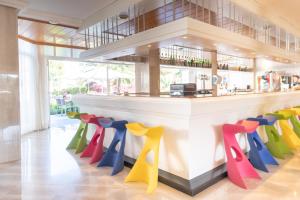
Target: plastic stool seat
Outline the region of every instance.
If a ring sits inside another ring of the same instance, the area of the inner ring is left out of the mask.
[[[125,182],[139,181],[144,182],[148,184],[147,193],[151,193],[156,189],[158,182],[158,170],[159,152],[160,140],[163,133],[163,128],[159,126],[160,127],[146,127],[142,124],[138,123],[130,123],[126,125],[126,126],[129,131],[134,135],[139,136],[146,136],[146,140],[144,146],[133,167],[128,175],[125,180]],[[153,164],[148,163],[146,159],[147,154],[152,150],[154,154]]]
[[[73,119],[79,119],[80,121],[80,115],[82,114],[86,114],[86,113],[72,112],[68,112],[67,114],[68,118]]]
[[[235,134],[240,133],[251,133],[255,131],[259,124],[257,121],[252,121],[244,120],[234,124],[224,124],[222,128],[223,130],[223,135],[225,150],[227,157],[227,171],[229,179],[235,184],[241,187],[246,189],[247,187],[244,182],[243,178],[247,177],[250,178],[260,179],[260,177],[251,164],[241,149],[236,139]],[[234,159],[231,150],[235,152],[236,156]]]
[[[81,116],[80,114],[80,119],[85,123],[90,123],[95,124],[97,125],[98,123],[97,118],[103,118],[101,117],[96,117],[96,115],[90,114],[82,114]]]
[[[81,121],[79,126],[75,134],[71,140],[67,147],[67,149],[75,149],[75,153],[79,153],[83,151],[87,144],[87,140],[86,136],[88,127],[88,124]],[[66,115],[71,119],[76,119],[80,120],[80,116],[83,115],[87,114],[86,113],[70,112]]]
[[[99,161],[102,158],[103,154],[103,143],[105,134],[105,130],[98,122],[99,118],[100,119],[104,117],[98,117],[94,115],[90,115],[86,114],[87,115],[81,115],[81,120],[86,123],[89,124],[93,124],[97,127],[96,128],[95,132],[90,142],[86,148],[84,150],[81,155],[81,157],[91,157],[90,162],[88,163],[92,164]]]
[[[120,121],[115,121],[111,118],[101,118],[103,119],[98,119],[99,124],[103,127],[106,128],[112,128],[116,129],[114,137],[111,143],[106,152],[101,160],[98,165],[98,167],[107,166],[112,166],[113,168],[111,175],[114,175],[121,171],[124,167],[124,153],[126,137],[126,130],[127,132],[126,126],[125,126],[128,122],[124,120]],[[116,149],[116,145],[117,147],[118,143],[120,143],[120,147],[118,152]]]

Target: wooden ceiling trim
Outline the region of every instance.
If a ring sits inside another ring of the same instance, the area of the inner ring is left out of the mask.
[[[48,42],[40,41],[36,41],[29,38],[25,37],[21,35],[18,35],[18,39],[20,39],[36,45],[41,45],[48,46],[59,47],[66,48],[75,49],[88,50],[88,48],[80,46],[71,45],[61,44]]]
[[[57,23],[59,24],[52,24],[48,21],[35,19],[34,18],[30,18],[26,17],[18,16],[18,19],[28,20],[29,21],[41,23],[52,25],[64,27],[66,28],[79,29],[79,27],[69,25],[63,24]]]

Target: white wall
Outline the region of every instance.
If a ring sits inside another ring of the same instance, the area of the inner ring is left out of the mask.
[[[257,65],[256,63],[257,68],[257,72],[274,71],[286,71],[284,72],[300,75],[300,63],[294,63],[290,64],[277,62],[269,60],[262,58],[258,58],[257,61]]]
[[[142,93],[149,93],[149,64],[147,63],[136,63],[135,66],[135,75],[136,93],[144,92]]]

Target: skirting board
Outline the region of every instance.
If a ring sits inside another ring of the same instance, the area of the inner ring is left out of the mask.
[[[209,171],[190,180],[188,180],[170,173],[162,170],[159,170],[159,181],[167,185],[191,196],[193,196],[197,194],[205,189],[221,180],[226,177],[227,177],[226,164],[223,164]],[[125,166],[131,168],[135,162],[135,159],[125,156]]]

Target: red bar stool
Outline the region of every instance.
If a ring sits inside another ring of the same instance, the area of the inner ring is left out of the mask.
[[[223,124],[223,135],[224,143],[227,159],[227,171],[229,179],[235,184],[247,190],[247,187],[242,178],[252,178],[261,179],[260,177],[243,152],[240,147],[236,139],[235,135],[238,133],[250,133],[254,132],[259,125],[259,122],[253,121],[242,120],[235,124]],[[232,154],[233,150],[236,156],[235,158]]]
[[[103,155],[103,142],[105,134],[105,129],[98,123],[98,119],[104,118],[102,117],[97,117],[94,115],[84,114],[80,116],[82,121],[85,123],[89,124],[93,124],[97,127],[96,128],[95,132],[90,142],[86,148],[84,150],[80,157],[91,157],[90,162],[90,164],[100,161]]]

